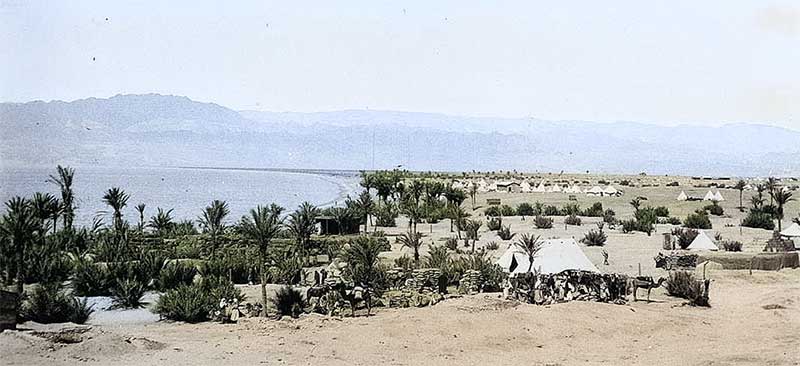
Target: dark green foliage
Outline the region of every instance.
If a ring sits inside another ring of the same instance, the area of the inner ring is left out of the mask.
[[[382,227],[396,227],[396,219],[398,216],[398,211],[396,207],[393,203],[384,203],[378,205],[375,210],[376,225]]]
[[[654,212],[657,217],[669,217],[669,210],[667,207],[663,206],[659,206],[654,209]]]
[[[484,290],[488,292],[495,291],[500,291],[502,283],[506,276],[501,267],[496,264],[492,258],[482,251],[479,251],[470,255],[463,256],[453,260],[451,264],[451,271],[447,278],[452,278],[459,281],[464,273],[468,270],[476,270],[481,272],[481,277],[484,281]]]
[[[565,222],[567,225],[580,226],[582,222],[580,217],[574,214],[569,215],[565,217]]]
[[[102,296],[110,294],[110,288],[113,283],[108,269],[104,266],[96,264],[88,259],[81,258],[75,261],[73,274],[71,284],[73,291],[80,296]]]
[[[502,216],[500,207],[498,206],[488,206],[484,211],[485,215],[491,217],[497,217]]]
[[[492,241],[488,243],[487,243],[485,247],[488,250],[495,250],[499,249],[499,245],[497,242],[493,241]]]
[[[558,207],[551,205],[546,205],[543,210],[543,214],[546,216],[559,216],[561,215],[561,211]]]
[[[86,322],[93,311],[92,307],[88,306],[86,299],[82,301],[75,297],[65,294],[62,290],[60,284],[48,284],[38,285],[28,297],[20,310],[20,314],[23,319],[30,320],[41,323],[55,323],[72,322],[78,324],[82,324]]]
[[[583,215],[589,217],[601,217],[604,215],[604,211],[603,206],[601,202],[595,202],[592,206],[584,210],[584,211]]]
[[[502,216],[515,216],[516,214],[514,208],[508,205],[502,205],[500,208],[500,212]]]
[[[758,211],[751,210],[743,220],[741,226],[753,228],[759,228],[769,230],[775,230],[775,224],[770,214]]]
[[[603,212],[603,222],[609,224],[614,224],[618,221],[617,220],[615,216],[615,213],[611,208],[607,209]]]
[[[164,265],[159,274],[156,284],[156,288],[160,291],[166,291],[177,287],[182,284],[186,284],[187,285],[192,283],[194,278],[197,273],[197,269],[193,266],[179,262],[171,262]]]
[[[509,226],[502,226],[497,232],[497,233],[501,240],[511,240],[516,234],[511,232],[511,227]]]
[[[707,213],[703,210],[697,210],[696,212],[687,216],[686,220],[684,220],[684,224],[687,228],[700,229],[711,229],[712,225]]]
[[[724,209],[715,201],[713,201],[712,204],[704,206],[704,210],[707,211],[710,215],[720,216],[724,214]]]
[[[448,237],[445,241],[445,247],[449,250],[453,251],[457,250],[458,244],[458,238],[454,237]]]
[[[671,217],[664,219],[662,223],[674,225],[681,225],[682,223],[680,219],[676,217]]]
[[[581,210],[579,204],[575,203],[569,203],[564,206],[560,212],[561,214],[566,215],[573,215],[577,216],[577,215],[581,214]]]
[[[167,319],[178,321],[183,321],[192,323],[204,321],[208,320],[208,315],[212,305],[209,300],[207,293],[197,284],[191,285],[180,285],[175,289],[168,291],[159,298],[155,307],[154,312]]]
[[[303,265],[301,259],[294,253],[290,251],[286,251],[272,256],[272,263],[269,267],[267,275],[267,281],[270,283],[274,283],[290,285],[298,284],[301,279],[301,274]]]
[[[580,241],[588,246],[605,246],[607,239],[607,235],[604,233],[602,224],[599,224],[597,230],[593,229],[586,233]]]
[[[690,301],[690,304],[698,306],[709,306],[709,300],[704,287],[703,281],[696,280],[691,272],[685,271],[671,271],[666,284],[666,288],[669,295],[686,299]]]
[[[537,229],[548,229],[553,227],[553,219],[548,217],[542,216],[536,216],[534,219],[534,224]]]
[[[203,276],[228,278],[235,283],[240,284],[246,284],[252,279],[252,272],[257,266],[255,255],[251,255],[244,251],[230,251],[216,258],[206,261],[199,266],[199,273]]]
[[[678,228],[674,228],[671,233],[676,238],[678,246],[682,249],[687,249],[688,247],[697,236],[700,233],[696,230],[692,229]]]
[[[533,216],[536,214],[533,206],[528,203],[522,203],[517,207],[516,211],[517,215],[522,216]]]
[[[412,259],[414,258],[407,256],[409,255],[404,255],[400,257],[399,257],[394,260],[394,267],[397,267],[402,268],[407,271],[408,270],[416,268],[416,262]]]
[[[732,240],[723,240],[721,243],[722,248],[726,251],[735,252],[741,252],[742,250],[743,245],[741,242]]]
[[[278,289],[272,301],[278,313],[283,316],[289,316],[296,318],[302,313],[305,306],[305,302],[300,291],[290,286],[284,286]]]
[[[220,277],[211,277],[209,278],[204,278],[200,283],[201,287],[208,297],[212,308],[209,310],[213,310],[213,307],[222,299],[237,299],[242,302],[246,297],[241,291],[241,290],[235,287],[234,283],[226,278]]]
[[[113,302],[114,308],[124,308],[129,309],[141,307],[141,301],[146,289],[145,284],[135,278],[127,278],[123,279],[117,279],[115,284],[111,289],[111,295]]]
[[[630,219],[626,220],[623,220],[619,222],[621,224],[623,233],[630,233],[637,230],[639,226],[639,222],[634,219]]]
[[[378,255],[383,251],[384,246],[379,239],[370,236],[361,235],[351,241],[344,251],[344,258],[349,264],[344,275],[350,279],[356,284],[362,284],[368,287],[376,287],[378,277],[380,276],[379,261]]]
[[[491,217],[487,222],[487,226],[488,230],[492,231],[496,231],[500,229],[502,226],[502,218],[500,217]]]

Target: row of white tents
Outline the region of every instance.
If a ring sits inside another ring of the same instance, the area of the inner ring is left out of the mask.
[[[725,201],[724,197],[721,194],[719,190],[715,193],[709,190],[703,198],[704,201]],[[676,198],[677,201],[687,201],[690,197],[684,192],[686,191],[681,191],[679,195]]]
[[[482,179],[475,183],[477,186],[477,191],[482,193],[493,192],[512,192],[517,191],[523,193],[551,193],[584,194],[598,196],[620,196],[622,192],[610,185],[603,188],[599,186],[594,186],[587,189],[583,189],[576,184],[570,185],[566,184],[562,185],[557,184],[547,185],[543,181],[536,185],[532,184],[527,181],[523,181],[520,183],[509,181],[498,181],[489,183]],[[467,189],[470,183],[455,181],[452,186],[458,189]]]

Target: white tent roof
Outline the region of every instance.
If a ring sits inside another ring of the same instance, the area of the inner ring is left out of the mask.
[[[603,189],[598,186],[595,186],[593,187],[585,192],[585,193],[590,194],[601,194],[603,193]]]
[[[537,187],[532,190],[532,191],[537,192],[545,192],[546,190],[546,188],[544,184],[544,181],[542,181]]]
[[[682,192],[677,196],[676,200],[681,201],[685,201],[689,198],[688,197],[684,191],[680,191]]]
[[[610,185],[609,185],[602,191],[606,194],[612,195],[618,193],[618,190],[614,187]]]
[[[562,192],[561,186],[557,185],[559,184],[554,184],[549,191],[552,192]]]
[[[688,247],[687,249],[692,250],[710,250],[715,251],[719,249],[714,243],[708,236],[704,231],[699,231],[697,236]]]
[[[714,200],[719,201],[723,201],[725,200],[723,196],[721,194],[719,190],[715,193],[714,198]]]
[[[705,201],[710,201],[715,200],[715,195],[710,189],[706,194],[703,199]]]
[[[524,181],[524,179],[520,185],[522,193],[523,192],[531,192],[531,186],[528,181]]]
[[[790,237],[800,237],[800,227],[797,223],[793,223],[793,224],[786,228],[780,232],[780,235]]]
[[[580,248],[575,240],[571,239],[553,239],[545,240],[540,251],[535,255],[533,268],[538,270],[543,274],[550,274],[559,273],[566,270],[583,270],[598,273],[600,272],[594,264],[588,259]],[[523,273],[527,272],[529,266],[529,262],[526,254],[518,247],[512,244],[504,254],[500,257],[496,263],[502,267],[506,272],[519,273]],[[513,263],[516,263],[516,267],[511,268]]]

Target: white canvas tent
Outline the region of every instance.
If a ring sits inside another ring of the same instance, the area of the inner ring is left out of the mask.
[[[676,200],[679,201],[684,201],[688,200],[688,197],[684,191],[680,191],[682,192],[677,196]]]
[[[542,247],[534,259],[533,269],[539,270],[543,274],[552,274],[559,273],[566,270],[580,270],[598,273],[600,272],[594,264],[588,259],[580,248],[575,240],[571,239],[550,239],[543,242]],[[524,273],[528,271],[529,263],[527,255],[518,247],[512,244],[498,260],[496,263],[502,267],[506,272],[513,273]]]
[[[603,189],[598,186],[595,186],[585,192],[587,193],[585,194],[590,195],[599,196],[603,194]]]
[[[723,196],[721,194],[719,190],[715,193],[714,197],[714,201],[715,200],[720,202],[725,200]]]
[[[526,193],[528,193],[532,191],[532,188],[529,182],[524,180],[521,182],[520,187],[521,192]]]
[[[708,236],[704,231],[699,231],[697,236],[687,248],[689,250],[707,250],[716,251],[719,249],[712,240]]]
[[[710,189],[706,194],[703,199],[705,201],[711,201],[715,200],[715,195]]]
[[[534,187],[533,192],[536,192],[541,193],[546,192],[546,188],[544,182],[545,181],[541,181],[539,185],[535,188]]]
[[[549,192],[558,193],[562,192],[562,188],[558,184],[555,184],[550,188]]]
[[[618,194],[619,191],[614,187],[610,185],[604,189],[603,192],[606,195],[612,196]]]
[[[793,223],[793,224],[789,226],[780,232],[781,237],[782,236],[795,238],[793,237],[800,237],[800,227],[797,223]]]

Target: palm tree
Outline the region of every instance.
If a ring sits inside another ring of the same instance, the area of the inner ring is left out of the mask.
[[[141,203],[136,206],[135,207],[139,215],[139,223],[138,225],[139,231],[143,231],[145,223],[144,222],[144,212],[146,208],[146,204],[145,203]]]
[[[202,214],[198,219],[198,223],[205,233],[209,234],[211,238],[211,257],[214,258],[218,244],[217,239],[219,234],[223,232],[225,228],[225,218],[230,212],[226,201],[214,200],[210,205],[205,208]]]
[[[112,208],[113,212],[113,224],[116,232],[122,231],[123,222],[122,217],[122,209],[125,207],[130,196],[121,189],[117,187],[112,187],[104,194],[103,198],[104,202]]]
[[[418,221],[425,215],[425,207],[418,202],[417,200],[413,200],[412,197],[408,197],[400,204],[400,212],[408,218],[409,222],[409,227],[416,233],[417,225]]]
[[[778,186],[778,181],[777,179],[773,177],[769,177],[767,180],[765,187],[770,197],[770,205],[774,205],[774,200],[773,195],[776,190],[777,190]]]
[[[539,251],[542,249],[543,243],[540,239],[540,236],[533,237],[532,235],[522,234],[517,242],[515,242],[515,246],[522,250],[528,257],[529,262],[529,266],[527,272],[530,272],[533,267],[534,260]]]
[[[375,205],[371,195],[369,193],[367,189],[358,196],[357,200],[353,201],[354,205],[357,209],[360,214],[364,219],[365,227],[364,231],[367,232],[368,230],[368,225],[370,224],[371,216],[374,213]]]
[[[164,236],[173,228],[175,224],[172,220],[171,213],[174,209],[170,209],[166,211],[159,207],[155,216],[152,216],[148,224],[148,226],[154,229],[156,233],[160,236]]]
[[[460,206],[452,205],[449,208],[449,215],[451,223],[451,233],[453,229],[454,223],[457,231],[457,235],[458,239],[461,239],[461,235],[460,233],[463,227],[464,219],[468,216],[467,212]]]
[[[355,284],[369,287],[373,287],[374,282],[378,276],[377,266],[379,262],[379,255],[383,248],[382,244],[375,236],[360,235],[353,240],[349,244],[345,249],[343,253],[343,257],[349,266],[350,275]]]
[[[365,190],[365,191],[369,193],[370,191],[375,185],[376,176],[374,174],[364,171],[360,171],[361,179],[359,183]]]
[[[756,195],[751,197],[750,201],[752,208],[752,210],[756,210],[756,211],[760,210],[764,203],[764,199],[760,195]]]
[[[250,216],[243,216],[240,224],[242,233],[253,242],[257,245],[259,253],[260,269],[261,279],[262,305],[266,306],[267,302],[266,281],[266,277],[267,271],[266,266],[269,246],[273,238],[278,234],[282,227],[282,220],[279,216],[283,209],[273,203],[270,207],[260,206],[250,210]],[[266,318],[266,311],[264,315]]]
[[[464,219],[463,228],[465,232],[465,240],[467,241],[472,240],[472,246],[471,250],[474,254],[475,248],[475,244],[479,237],[478,232],[483,223],[479,220]]]
[[[308,202],[303,202],[296,211],[290,214],[288,220],[288,227],[289,231],[295,239],[299,250],[304,254],[306,253],[308,243],[312,234],[316,231],[316,218],[320,215],[320,210],[315,206]]]
[[[36,192],[30,202],[41,234],[43,238],[47,230],[48,222],[53,216],[54,202],[56,199],[52,194],[46,193]]]
[[[62,206],[61,210],[64,220],[64,228],[68,228],[71,229],[74,218],[74,193],[72,189],[74,175],[75,173],[74,169],[57,165],[57,176],[51,175],[49,177],[48,182],[58,185],[61,192],[61,200]]]
[[[423,243],[422,240],[423,234],[419,233],[410,230],[407,232],[402,234],[397,238],[397,242],[403,246],[413,250],[415,263],[419,264],[419,251]]]
[[[471,182],[469,190],[469,194],[471,198],[472,204],[472,210],[475,210],[476,198],[476,196],[478,191],[478,187],[477,183],[473,182]]]
[[[55,234],[57,230],[57,226],[58,220],[62,211],[62,204],[59,199],[54,197],[50,203],[50,207],[48,211],[49,211],[51,215],[53,232]]]
[[[0,225],[0,230],[2,234],[10,239],[14,247],[16,264],[16,290],[19,295],[19,302],[22,298],[23,288],[23,273],[26,245],[31,241],[38,226],[34,211],[30,201],[24,198],[17,196],[6,202],[7,212],[2,218],[2,222]]]
[[[792,193],[786,190],[777,188],[772,191],[770,195],[771,197],[777,205],[775,215],[778,222],[778,231],[781,231],[782,226],[781,224],[784,217],[784,205],[789,202],[794,200],[792,197]]]
[[[739,180],[733,188],[739,190],[740,194],[740,204],[739,208],[742,209],[743,207],[743,190],[744,190],[746,186],[746,182],[743,180]]]
[[[639,197],[637,197],[630,201],[630,205],[634,208],[635,212],[638,212],[641,206],[641,198]]]

